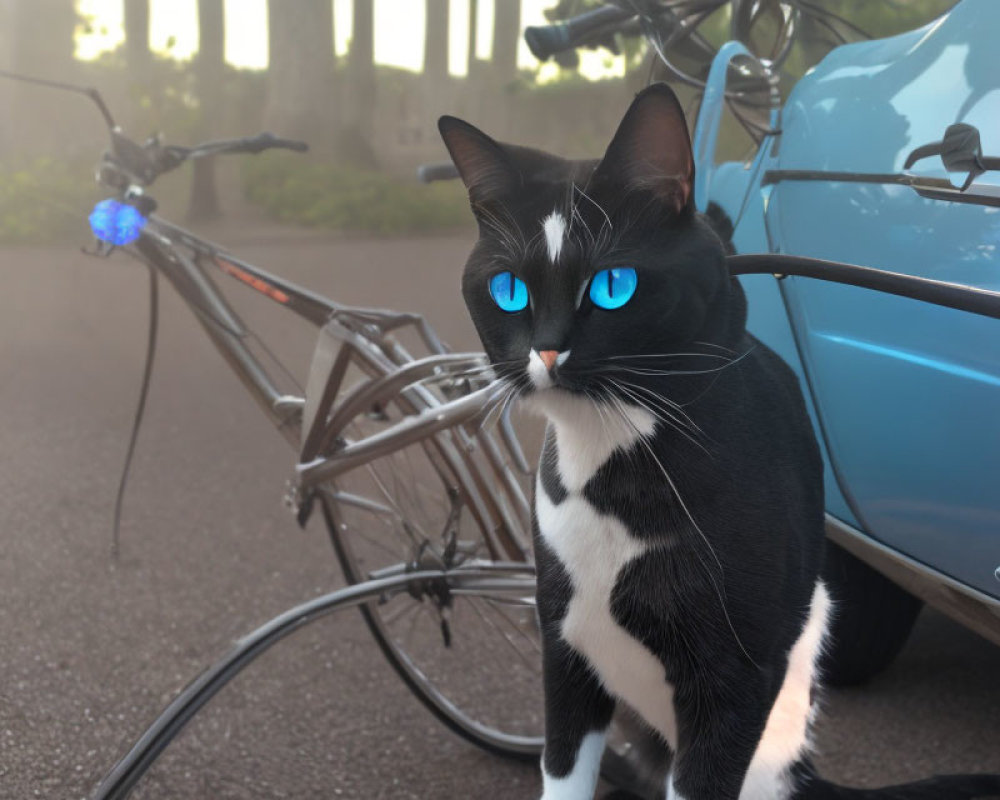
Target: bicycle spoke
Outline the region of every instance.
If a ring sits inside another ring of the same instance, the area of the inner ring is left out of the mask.
[[[423,612],[427,610],[429,606],[425,603],[420,603],[417,605],[418,613],[412,617],[409,628],[405,636],[405,649],[407,652],[412,651],[413,643],[413,637],[416,629],[417,623],[423,615]]]
[[[381,612],[383,624],[388,628],[394,623],[411,613],[422,605],[419,601],[414,600],[410,598],[412,602],[407,603],[394,611],[387,615]]]
[[[477,607],[476,603],[472,602],[473,598],[468,598],[468,605],[490,628],[496,632],[525,663],[532,671],[537,671],[539,665],[528,658],[516,644],[514,644],[513,639],[506,633],[493,621]]]
[[[528,635],[520,623],[510,618],[506,612],[500,605],[484,600],[484,602],[489,602],[492,608],[523,638],[528,641],[532,648],[540,655],[541,651],[540,639]],[[533,624],[532,629],[538,630]]]
[[[474,589],[452,589],[451,593],[456,596],[481,599],[492,604],[509,606],[515,608],[528,609],[526,608],[534,609],[536,605],[535,597],[508,597],[489,593]]]
[[[397,561],[401,560],[401,556],[399,553],[395,552],[380,540],[375,538],[368,534],[363,532],[363,526],[355,525],[350,528],[350,535],[363,540],[374,547],[389,555],[393,560]],[[405,553],[402,558],[407,559]]]

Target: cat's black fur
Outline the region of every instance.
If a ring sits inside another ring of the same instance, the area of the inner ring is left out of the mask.
[[[441,132],[466,185],[481,232],[463,275],[463,293],[482,342],[499,375],[552,418],[539,472],[534,525],[546,698],[545,799],[592,795],[594,767],[580,764],[585,737],[606,727],[622,691],[605,683],[610,671],[583,626],[579,647],[564,638],[571,605],[586,594],[585,576],[600,575],[585,559],[562,561],[556,550],[593,531],[573,529],[573,519],[610,520],[628,532],[614,547],[636,549],[616,573],[607,600],[611,619],[662,668],[662,687],[676,723],[668,796],[690,800],[736,800],[788,672],[790,653],[815,610],[813,625],[823,627],[817,584],[824,549],[822,463],[797,380],[780,358],[745,331],[746,303],[741,287],[727,272],[724,246],[692,206],[693,161],[682,111],[670,88],[655,84],[633,102],[603,160],[573,162],[521,147],[499,144],[468,124],[446,116]],[[754,799],[925,797],[907,790],[859,794],[824,782],[812,773],[805,741],[762,784],[775,789],[745,790]],[[636,268],[639,288],[625,307],[610,312],[591,303],[585,288],[596,271],[623,266]],[[575,490],[564,483],[573,465],[564,460],[588,452],[586,431],[573,429],[570,418],[619,432],[620,440]],[[508,270],[528,284],[532,304],[522,312],[504,313],[490,297],[488,281]],[[625,407],[645,406],[656,426],[640,434],[621,423]],[[1000,788],[1000,780],[948,794],[947,784],[935,784],[938,798],[971,796]],[[528,361],[545,351],[566,357],[541,377]],[[651,697],[633,710],[646,717],[662,698]],[[560,530],[542,530],[541,515],[560,521]],[[804,681],[811,683],[815,653],[810,650]],[[573,449],[562,454],[559,432]],[[566,516],[573,502],[583,516]],[[555,215],[555,228],[542,228]]]

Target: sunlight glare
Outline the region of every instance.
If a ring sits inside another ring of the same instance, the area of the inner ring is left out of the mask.
[[[375,17],[375,58],[378,63],[418,71],[422,68],[425,21],[424,4],[413,0],[373,0]],[[225,0],[225,60],[237,68],[264,69],[268,62],[267,20],[267,0]],[[197,0],[150,0],[150,45],[155,52],[182,60],[188,59],[198,50]],[[77,0],[78,11],[91,22],[88,31],[77,35],[75,53],[78,59],[90,60],[121,45],[124,40],[123,0]],[[456,76],[465,75],[468,57],[469,0],[450,0],[449,29],[449,71]],[[607,52],[584,50],[580,53],[582,75],[595,79],[624,75],[624,57],[610,57]],[[478,21],[475,39],[478,59],[489,59],[492,48],[492,22],[495,0],[478,0]],[[350,0],[334,0],[334,45],[338,55],[345,55],[349,47],[352,9]],[[547,24],[543,11],[554,4],[555,0],[522,0],[522,26]],[[540,67],[521,39],[517,60],[522,68],[535,69]],[[551,62],[541,67],[539,78],[542,82],[553,79],[559,72]]]

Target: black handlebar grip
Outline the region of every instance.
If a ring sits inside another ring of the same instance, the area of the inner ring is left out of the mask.
[[[560,52],[573,49],[586,43],[590,37],[599,32],[609,32],[635,15],[616,6],[603,6],[567,20],[546,26],[530,26],[525,29],[524,38],[530,50],[535,57],[543,61]]]
[[[419,165],[417,172],[417,176],[419,181],[423,183],[428,183],[436,181],[449,180],[455,179],[459,177],[459,172],[453,163],[449,161]]]
[[[271,145],[271,147],[292,150],[298,152],[306,152],[310,149],[308,143],[298,140],[276,139]]]
[[[540,61],[545,61],[554,54],[570,48],[569,32],[565,24],[561,23],[555,25],[543,26],[528,26],[524,32],[524,38],[531,53]]]
[[[269,149],[287,149],[299,152],[304,152],[308,150],[308,144],[302,141],[284,139],[280,138],[269,132],[264,132],[252,137],[248,137],[242,141],[242,146],[237,148],[236,153],[243,149],[247,152],[259,152]]]

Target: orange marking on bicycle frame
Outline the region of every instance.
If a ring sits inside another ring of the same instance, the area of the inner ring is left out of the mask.
[[[274,300],[283,304],[287,304],[290,298],[286,293],[272,286],[263,280],[249,273],[232,263],[220,257],[215,257],[214,261],[223,271],[243,282],[255,290],[264,294]]]

